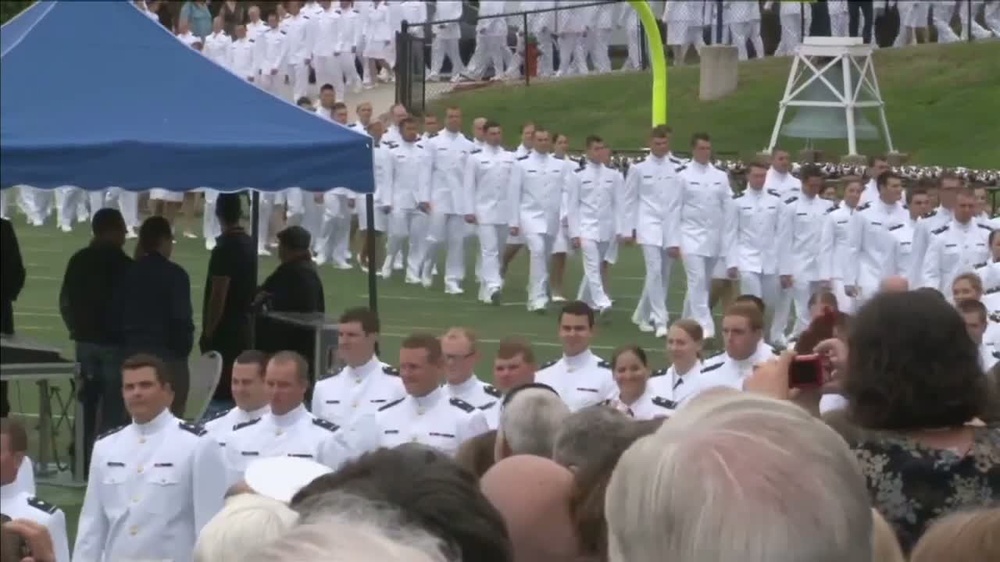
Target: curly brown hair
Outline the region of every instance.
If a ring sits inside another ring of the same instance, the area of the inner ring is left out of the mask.
[[[962,319],[952,306],[935,294],[919,291],[879,294],[862,307],[854,319],[848,339],[850,352],[844,382],[844,394],[848,399],[852,419],[864,429],[899,431],[959,426],[983,414],[987,408],[988,386],[980,364],[977,346],[968,335]]]

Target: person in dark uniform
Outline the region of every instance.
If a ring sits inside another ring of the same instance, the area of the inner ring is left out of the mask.
[[[255,294],[254,279],[257,257],[253,240],[240,225],[242,210],[240,194],[219,194],[215,209],[222,231],[211,253],[203,297],[202,330],[199,346],[202,353],[213,350],[221,354],[223,362],[222,374],[208,413],[228,409],[234,406],[231,385],[232,364],[243,351],[251,348],[250,311]]]
[[[108,312],[111,308],[114,288],[119,285],[133,261],[123,250],[127,229],[123,216],[117,209],[106,208],[96,211],[92,221],[92,239],[88,246],[76,252],[68,261],[60,292],[60,313],[74,343],[83,384],[79,391],[84,417],[85,467],[89,466],[89,453],[96,436],[129,421],[124,405],[121,389],[121,345]]]
[[[273,312],[325,313],[325,304],[323,286],[311,254],[311,238],[309,232],[300,226],[290,226],[278,233],[278,256],[281,263],[262,285],[255,300],[255,304]],[[286,350],[295,351],[312,360],[314,335],[306,329],[286,325],[264,317],[258,317],[255,348],[270,353]],[[310,372],[314,371],[314,366],[310,365]]]
[[[170,411],[177,417],[183,417],[190,383],[187,360],[193,348],[194,330],[190,280],[186,271],[180,266],[170,261],[173,245],[173,234],[169,223],[164,217],[154,216],[146,219],[140,227],[135,263],[126,273],[115,292],[113,308],[125,358],[139,353],[157,356],[167,363],[175,396]]]
[[[13,311],[12,305],[19,295],[25,284],[26,272],[21,255],[18,241],[12,224],[9,220],[0,218],[0,334],[14,334]],[[8,398],[6,382],[0,382],[0,417],[7,417],[10,408]]]

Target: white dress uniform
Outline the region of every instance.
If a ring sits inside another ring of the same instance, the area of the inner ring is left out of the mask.
[[[587,20],[590,28],[585,39],[587,53],[593,66],[594,71],[598,73],[606,73],[611,71],[611,61],[609,57],[609,45],[616,22],[616,13],[618,6],[614,3],[595,4],[588,8]]]
[[[626,209],[624,203],[624,178],[616,171],[600,163],[586,161],[574,173],[566,175],[566,212],[570,239],[578,238],[583,261],[583,280],[581,290],[582,299],[600,312],[609,309],[612,303],[605,290],[600,273],[602,263],[606,258],[611,244],[619,236],[631,236],[631,225],[626,224]]]
[[[346,99],[346,91],[344,87],[343,76],[335,57],[338,41],[338,26],[340,15],[332,7],[321,11],[314,16],[310,17],[311,28],[309,34],[312,59],[316,81],[319,86],[330,84],[334,88],[336,99],[341,100]]]
[[[309,65],[312,54],[311,38],[308,32],[312,26],[309,16],[301,12],[295,16],[290,15],[281,22],[280,27],[286,33],[287,53],[286,61],[293,102],[304,96],[308,93]]]
[[[780,198],[786,199],[792,196],[797,196],[801,194],[801,181],[790,173],[782,173],[771,167],[766,174],[764,184],[764,188],[770,191],[776,191]]]
[[[31,521],[45,527],[50,535],[55,562],[71,562],[64,512],[54,505],[45,502],[24,491],[20,491],[16,483],[5,486],[0,486],[0,499],[3,514],[14,520],[23,519]]]
[[[511,216],[509,225],[518,228],[529,251],[529,270],[527,308],[532,311],[543,310],[548,302],[548,265],[554,242],[559,231],[564,187],[568,181],[565,163],[550,154],[532,152],[518,158],[510,175]]]
[[[879,199],[879,193],[876,179],[872,178],[864,185],[863,191],[860,196],[858,206],[864,205],[864,204],[876,201]]]
[[[489,302],[498,297],[503,283],[500,272],[501,260],[509,232],[512,198],[509,191],[511,171],[515,162],[515,155],[502,147],[486,145],[483,149],[473,149],[466,160],[464,180],[466,199],[463,215],[475,215],[480,248],[481,270],[481,283],[478,297],[480,301]]]
[[[569,240],[568,229],[567,204],[567,194],[566,183],[564,182],[560,212],[560,217],[559,230],[554,241],[552,251],[553,254],[564,254],[571,255],[575,252]],[[572,173],[579,168],[579,163],[572,159],[568,159],[565,155],[553,155],[553,157],[562,162],[566,174]]]
[[[715,336],[715,325],[709,307],[709,283],[718,260],[727,256],[733,243],[735,235],[735,224],[726,224],[725,217],[729,215],[728,207],[733,204],[732,193],[726,173],[710,164],[702,164],[692,161],[679,170],[680,202],[668,217],[667,224],[672,228],[668,235],[668,247],[680,247],[687,280],[687,292],[684,304],[684,316],[695,319],[701,326],[707,339]]]
[[[246,24],[247,32],[247,37],[252,40],[255,40],[268,31],[269,28],[265,20],[259,19],[256,21],[251,21]]]
[[[362,79],[357,67],[357,59],[362,48],[365,19],[360,11],[354,8],[346,9],[334,6],[334,12],[340,15],[337,26],[337,34],[338,40],[336,50],[336,57],[347,88],[356,92],[360,91],[362,84]]]
[[[381,407],[404,396],[405,392],[398,370],[372,356],[369,361],[359,367],[345,366],[335,375],[324,379],[316,383],[312,399],[311,410],[314,415],[340,426],[350,428],[364,415],[373,415]]]
[[[389,160],[391,156],[388,145],[376,141],[373,145],[373,157],[375,188],[373,195],[373,203],[375,207],[373,214],[374,218],[374,231],[379,232],[386,232],[387,215],[382,209],[391,204],[385,200],[387,189],[387,185],[390,180]],[[355,206],[358,216],[360,230],[368,230],[371,226],[368,221],[367,214],[367,200],[365,194],[357,194]],[[361,264],[366,268],[368,264]]]
[[[362,51],[365,58],[385,61],[390,64],[394,64],[394,36],[396,29],[388,2],[383,2],[371,6],[363,13],[365,17],[363,31],[364,43]],[[365,85],[371,85],[373,80],[368,65],[365,64],[363,81]]]
[[[31,496],[37,495],[33,464],[30,458],[25,456],[20,465],[14,482],[5,487],[11,492],[24,492]]]
[[[183,562],[192,561],[192,547],[201,529],[222,507],[227,486],[223,456],[218,444],[202,427],[185,423],[166,410],[146,424],[133,423],[111,431],[98,439],[94,445],[88,482],[72,559],[77,562],[115,562],[123,560],[169,560]]]
[[[828,211],[830,219],[826,227],[833,229],[827,236],[832,236],[833,254],[831,268],[831,288],[837,300],[839,310],[850,315],[855,308],[854,299],[846,295],[844,277],[847,270],[847,261],[851,254],[848,240],[851,222],[851,217],[855,210],[842,201],[834,208]],[[897,259],[897,268],[901,267],[901,261]],[[902,254],[897,250],[897,258]]]
[[[726,222],[735,224],[734,243],[729,252],[727,262],[727,268],[736,267],[739,272],[740,290],[741,294],[751,294],[763,299],[768,309],[772,309],[777,301],[779,287],[778,280],[778,237],[779,225],[783,204],[775,192],[749,187],[746,190],[734,196]]]
[[[262,407],[254,410],[245,410],[239,407],[234,407],[230,409],[217,412],[214,416],[203,420],[203,426],[210,436],[214,438],[220,445],[224,447],[229,436],[235,429],[236,426],[259,419],[264,415],[270,412],[270,406],[266,405]]]
[[[466,202],[465,170],[468,156],[476,147],[462,132],[452,132],[444,129],[424,142],[430,163],[430,196],[431,212],[429,220],[426,256],[421,275],[424,286],[429,286],[433,278],[433,269],[443,245],[446,253],[444,274],[445,291],[450,294],[462,294],[461,286],[465,276],[465,244],[466,224],[462,215]]]
[[[674,404],[673,408],[679,407],[693,392],[697,388],[695,384],[703,368],[703,364],[699,359],[687,372],[679,373],[675,365],[653,372],[648,384],[654,394]]]
[[[499,401],[502,397],[502,393],[495,387],[481,381],[478,377],[473,374],[464,382],[457,384],[446,383],[444,387],[452,398],[457,398],[477,408],[482,409]]]
[[[759,2],[727,1],[723,9],[723,23],[727,26],[732,38],[732,44],[737,47],[739,60],[748,60],[748,54],[747,43],[753,43],[755,57],[760,58],[764,56],[764,48],[760,29],[761,15]]]
[[[538,53],[537,72],[539,77],[552,77],[555,71],[554,64],[554,55],[556,32],[555,25],[557,14],[554,8],[556,4],[555,0],[537,0],[529,2],[522,2],[522,10],[537,12],[528,14],[528,32],[535,37]]]
[[[485,0],[480,2],[476,27],[476,43],[474,52],[467,71],[475,78],[481,78],[488,68],[493,68],[493,75],[498,78],[504,75],[506,71],[505,64],[506,57],[504,51],[508,49],[507,44],[507,25],[505,19],[501,17],[504,12],[505,2],[501,0]]]
[[[179,34],[176,36],[179,41],[189,47],[197,49],[196,45],[202,46],[203,42],[201,38],[195,35],[190,31],[182,34]]]
[[[585,36],[590,23],[587,18],[590,14],[589,9],[576,7],[579,3],[572,0],[556,0],[559,10],[556,14],[556,30],[560,64],[556,76],[565,76],[577,74],[584,75],[588,73],[586,56],[587,52]]]
[[[416,443],[436,448],[450,455],[454,455],[463,442],[489,430],[484,413],[470,404],[458,398],[450,397],[445,389],[438,387],[423,397],[416,397],[409,395],[381,407],[375,417],[378,430],[378,446],[390,448],[406,443]]]
[[[257,48],[254,40],[247,37],[241,39],[237,39],[230,44],[225,66],[233,73],[248,81],[255,81],[258,74],[258,66],[255,59],[257,52]]]
[[[560,359],[543,364],[536,373],[535,382],[545,384],[553,388],[573,412],[602,402],[611,398],[618,390],[612,374],[612,366],[588,349],[575,356],[564,356]]]
[[[668,2],[664,6],[663,20],[667,28],[666,45],[681,47],[681,53],[680,61],[683,61],[684,55],[689,47],[694,47],[699,54],[705,45],[703,36],[705,3],[694,1]]]
[[[911,287],[918,286],[908,277],[913,268],[913,240],[917,223],[918,222],[907,216],[907,220],[897,226],[890,229],[890,232],[896,241],[897,270],[896,274],[907,278]],[[850,314],[853,311],[841,309]]]
[[[779,275],[792,275],[792,288],[782,291],[771,328],[771,342],[783,341],[783,333],[789,318],[793,300],[795,306],[796,320],[792,334],[796,335],[805,329],[810,322],[808,302],[812,294],[819,290],[821,283],[830,280],[833,252],[832,229],[825,225],[831,219],[827,211],[834,205],[818,196],[810,198],[803,194],[786,199],[779,222]]]
[[[525,245],[525,239],[522,232],[516,235],[508,234],[506,243],[509,245]],[[515,159],[519,159],[530,154],[533,151],[522,143],[520,143],[513,152]]]
[[[897,250],[899,244],[889,229],[898,229],[910,221],[907,209],[899,202],[887,206],[881,199],[874,202],[858,206],[851,219],[848,242],[850,250],[844,280],[845,285],[858,287],[860,294],[856,297],[859,306],[875,295],[879,289],[882,280],[897,274],[899,270]]]
[[[261,33],[255,40],[257,51],[255,59],[258,68],[260,87],[272,94],[281,97],[281,90],[283,83],[283,74],[288,57],[289,43],[285,32],[276,28],[268,28],[266,32]]]
[[[794,55],[797,48],[803,41],[803,29],[807,35],[810,29],[812,12],[810,7],[806,7],[802,1],[779,1],[779,17],[781,25],[781,38],[774,54],[775,56]],[[774,2],[769,0],[764,6],[764,10],[770,10]]]
[[[205,37],[202,53],[208,59],[223,67],[227,67],[227,63],[230,47],[234,41],[224,32],[221,31],[212,33]]]
[[[934,288],[942,292],[950,302],[952,297],[951,286],[954,279],[960,274],[973,271],[976,264],[990,260],[990,251],[988,241],[991,229],[987,226],[971,220],[964,224],[952,219],[950,223],[931,231],[931,239],[922,265],[921,286]]]
[[[374,436],[371,424],[359,424],[357,428],[341,428],[335,424],[315,416],[306,410],[305,405],[300,405],[284,415],[277,415],[271,412],[258,419],[236,426],[229,437],[225,449],[225,462],[228,473],[227,485],[231,485],[241,479],[248,463],[259,458],[286,456],[308,459],[330,467],[335,470],[346,461],[364,452],[371,443]]]
[[[637,420],[648,420],[667,417],[673,414],[677,404],[666,398],[657,395],[651,386],[647,384],[645,392],[633,402],[629,404],[622,401],[618,392],[603,404],[622,412]]]
[[[462,17],[463,4],[459,2],[442,2],[435,4],[435,21],[445,21],[450,23],[435,24],[432,29],[433,37],[431,48],[431,56],[430,73],[426,79],[433,80],[438,78],[443,69],[444,61],[446,55],[450,63],[452,80],[456,79],[466,71],[460,52],[459,43],[461,32],[459,21]]]
[[[80,204],[86,202],[85,192],[79,188],[74,186],[61,186],[56,188],[54,196],[56,211],[56,222],[60,230],[67,233],[72,231],[72,226],[77,215],[77,209]]]
[[[940,206],[923,216],[918,220],[914,228],[912,248],[911,268],[907,277],[912,287],[924,286],[921,278],[923,267],[924,257],[927,251],[931,236],[931,232],[949,224],[953,219],[953,212],[949,209]]]
[[[746,359],[736,360],[724,352],[706,360],[699,375],[693,379],[692,388],[687,391],[688,400],[701,392],[714,387],[727,387],[742,391],[744,380],[752,374],[754,367],[774,358],[775,354],[771,347],[764,345],[759,345],[753,354]]]
[[[402,249],[403,242],[409,238],[410,249],[407,259],[406,280],[411,283],[418,283],[423,260],[422,251],[425,245],[426,231],[418,223],[418,215],[423,216],[424,212],[417,209],[418,204],[430,202],[430,160],[423,143],[418,141],[410,143],[402,141],[398,144],[390,144],[389,147],[387,192],[384,196],[384,202],[391,207],[388,232],[388,249],[382,271],[382,276],[388,279],[391,275],[394,256]]]

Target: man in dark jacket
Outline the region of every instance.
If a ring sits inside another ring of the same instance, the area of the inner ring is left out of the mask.
[[[0,334],[14,334],[13,313],[12,304],[18,297],[25,284],[26,272],[21,255],[18,241],[12,224],[9,220],[0,218]],[[7,393],[7,383],[3,381],[0,385],[0,417],[7,417],[9,410],[9,403]]]

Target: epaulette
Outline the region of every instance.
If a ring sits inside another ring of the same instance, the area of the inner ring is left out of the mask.
[[[449,400],[449,402],[451,405],[463,410],[467,413],[473,413],[476,409],[475,407],[459,398],[454,397]]]
[[[334,423],[324,419],[316,417],[317,418],[313,418],[312,423],[317,426],[327,430],[331,432],[337,432],[341,427]]]
[[[482,149],[480,148],[476,148],[471,151],[470,150],[470,154],[474,154],[481,153],[482,151]]]
[[[251,426],[259,422],[262,418],[257,418],[234,425],[233,431],[239,430],[243,428]]]
[[[207,430],[202,426],[197,424],[193,424],[181,421],[178,425],[180,429],[200,437],[207,434]]]
[[[972,265],[975,270],[976,269],[982,268],[987,266],[989,262],[983,262]]]
[[[908,205],[904,203],[902,206],[902,207],[904,210],[908,210]]]
[[[774,189],[768,189],[767,192],[772,195],[780,198],[780,192]]]
[[[556,364],[559,360],[560,359],[556,359],[544,363],[539,366],[539,370],[548,368]]]
[[[600,360],[597,365],[598,367],[606,369],[610,369],[609,370],[613,368],[612,364],[609,362],[604,360]]]
[[[395,148],[399,145],[390,140],[382,140],[384,141],[380,141],[391,149]]]
[[[492,408],[499,403],[499,401],[495,401],[480,407],[479,408],[479,409],[484,411],[488,410]]]
[[[726,352],[722,351],[720,352],[715,354],[703,360],[702,362],[705,363],[711,362],[717,360],[717,359],[721,361],[725,358],[725,353]]]
[[[392,402],[386,404],[378,408],[378,411],[383,411],[396,405],[402,402],[405,398],[405,397],[396,400]]]
[[[724,363],[725,362],[719,362],[717,363],[703,367],[701,370],[702,373],[709,372],[717,369],[721,367]]]
[[[36,497],[29,497],[27,500],[27,504],[32,507],[39,510],[49,514],[54,514],[58,509],[58,507],[52,504],[50,504]]]
[[[738,199],[744,196],[745,195],[745,191],[742,192],[734,193],[732,197],[734,199]]]
[[[280,30],[280,33],[284,35],[287,35],[287,32],[283,30]]]
[[[651,377],[657,377],[666,375],[669,370],[669,367],[665,368],[662,368],[652,372],[650,376]]]
[[[431,138],[435,138],[438,134],[439,133],[431,133],[426,135],[426,138],[431,139]]]
[[[555,155],[554,158],[560,160],[565,160],[565,156],[563,155],[564,156]]]
[[[1000,323],[1000,311],[996,312],[994,312],[989,315],[989,320],[994,323]]]
[[[862,211],[867,209],[871,207],[871,203],[870,201],[856,207],[855,211]]]
[[[793,196],[784,201],[785,204],[790,204],[798,200],[798,196]]]
[[[484,392],[489,395],[497,398],[501,398],[502,394],[500,390],[493,386],[488,384],[483,386]]]
[[[667,409],[676,409],[677,403],[671,400],[661,397],[657,396],[652,399],[652,403],[657,406]]]
[[[231,408],[222,410],[215,413],[208,417],[201,420],[202,424],[218,419],[224,416],[230,412],[233,409]]]
[[[682,165],[684,164],[684,160],[677,158],[673,156],[668,156],[668,160],[675,164]]]
[[[250,39],[248,40],[250,43],[254,43],[255,41],[255,39]]]
[[[985,224],[981,223],[977,223],[977,226],[981,228],[985,229],[991,232],[992,232],[993,229],[989,226]]]
[[[389,365],[384,365],[381,371],[385,374],[395,376],[399,376],[400,374],[398,369]]]
[[[128,424],[122,425],[109,430],[97,436],[96,440],[99,440],[114,434],[128,427]]]
[[[519,161],[528,159],[529,155],[522,155],[524,156],[517,157],[517,158],[515,159]]]
[[[903,227],[904,226],[901,222],[900,224],[898,224],[888,227],[887,231],[894,231],[899,229]]]
[[[679,172],[684,171],[687,167],[686,163],[682,165],[681,165],[674,171]]]
[[[584,171],[585,171],[586,167],[585,166],[581,164],[576,170],[573,171],[576,173],[580,173]]]
[[[948,230],[949,226],[947,225],[942,226],[942,227],[932,230],[931,233],[936,235],[944,232]]]
[[[937,214],[937,210],[932,210],[922,215],[922,218],[929,218],[934,216]]]
[[[993,294],[1000,293],[1000,286],[996,286],[996,287],[991,288],[984,291],[984,294],[987,295]]]
[[[423,149],[423,145],[418,142],[417,142],[415,143],[414,143],[417,148],[419,148]]]
[[[829,214],[836,210],[838,208],[835,204],[834,206],[825,211],[825,214]]]

